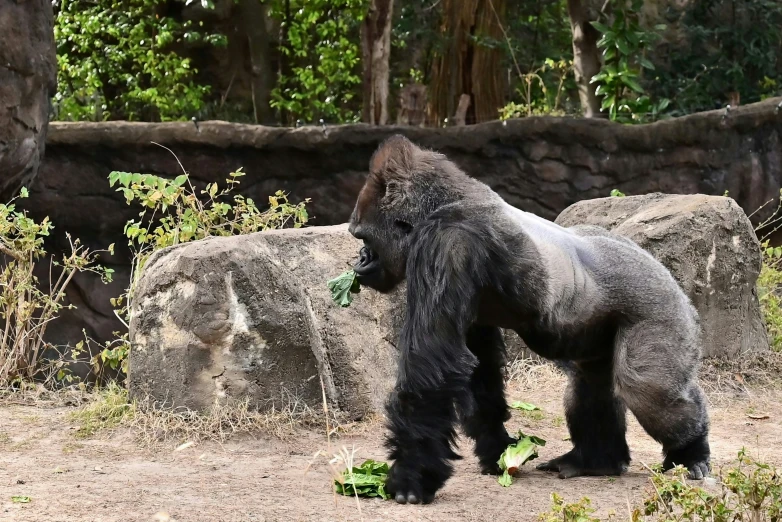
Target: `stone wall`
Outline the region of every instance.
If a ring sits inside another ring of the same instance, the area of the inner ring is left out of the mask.
[[[114,317],[107,298],[119,294],[128,277],[128,254],[122,234],[124,223],[139,211],[126,205],[122,196],[108,187],[107,176],[113,169],[173,176],[182,173],[173,151],[198,184],[223,180],[230,171],[242,167],[248,175],[242,179],[241,192],[262,202],[277,189],[289,191],[294,199],[310,197],[311,225],[331,225],[347,221],[364,178],[370,156],[383,139],[400,132],[419,144],[445,153],[470,174],[488,183],[513,205],[553,220],[564,208],[578,201],[607,195],[615,188],[632,195],[654,192],[722,195],[726,190],[748,214],[779,194],[782,177],[782,97],[726,111],[713,111],[647,125],[625,126],[601,120],[538,117],[444,129],[356,125],[288,129],[214,122],[153,124],[120,122],[98,123],[52,123],[47,142],[47,158],[31,191],[28,207],[35,217],[49,215],[57,227],[54,249],[66,247],[62,233],[66,231],[99,249],[116,242],[118,254],[108,261],[117,271],[116,284],[106,289],[89,276],[79,279],[67,295],[80,307],[50,329],[52,340],[60,343],[80,338],[83,327],[96,339],[105,339],[122,327]],[[755,222],[767,213],[754,215]]]

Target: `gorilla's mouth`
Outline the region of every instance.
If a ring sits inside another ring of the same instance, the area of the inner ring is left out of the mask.
[[[365,246],[360,249],[359,258],[354,266],[354,270],[359,277],[370,275],[380,270],[381,266],[379,258],[369,247]]]

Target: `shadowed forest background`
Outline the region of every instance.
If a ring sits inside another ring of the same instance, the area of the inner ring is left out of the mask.
[[[782,3],[775,0],[543,0],[536,2],[503,0],[126,0],[119,9],[115,0],[55,0],[58,87],[53,106],[55,120],[108,121],[222,120],[284,126],[357,122],[445,126],[532,115],[586,115],[628,122],[647,122],[732,105],[752,103],[780,94],[782,70]]]

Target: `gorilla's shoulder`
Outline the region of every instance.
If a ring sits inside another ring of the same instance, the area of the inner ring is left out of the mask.
[[[587,225],[576,225],[566,228],[574,234],[581,237],[602,237],[609,238],[620,241],[633,246],[637,246],[635,242],[624,236],[610,231],[606,228],[595,225]]]

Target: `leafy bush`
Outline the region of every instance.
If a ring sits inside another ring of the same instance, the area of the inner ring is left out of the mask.
[[[707,522],[777,522],[782,520],[782,473],[770,465],[753,459],[742,449],[738,454],[738,464],[718,474],[719,493],[710,492],[687,481],[688,470],[680,466],[676,468],[668,475],[653,470],[646,496],[640,506],[628,506],[630,522],[663,522],[674,521]],[[546,522],[600,522],[593,515],[595,510],[586,496],[576,503],[566,503],[560,495],[552,493],[552,511],[540,515],[539,520]],[[616,514],[610,513],[607,520],[616,520]]]
[[[17,198],[13,198],[9,203],[0,205],[0,251],[5,257],[0,268],[0,370],[0,387],[6,387],[19,380],[40,378],[48,383],[55,376],[64,377],[63,362],[59,360],[44,364],[44,352],[53,347],[44,340],[48,324],[57,317],[64,306],[65,289],[77,272],[93,272],[98,274],[106,281],[110,281],[113,271],[96,264],[99,251],[92,251],[69,237],[71,251],[58,260],[48,257],[43,242],[54,227],[47,217],[38,223],[27,216],[26,212],[17,210],[15,203]],[[50,264],[49,271],[54,276],[48,289],[41,289],[34,272],[37,266],[47,260]],[[22,189],[21,198],[27,197],[27,189]]]
[[[782,247],[770,247],[768,241],[764,241],[762,250],[763,260],[760,274],[757,281],[758,295],[771,346],[776,351],[782,351]]]
[[[751,522],[778,521],[782,516],[782,475],[770,465],[754,460],[742,449],[738,455],[738,465],[719,475],[721,493],[714,494],[693,485],[686,480],[687,470],[678,466],[673,472],[673,477],[667,477],[660,473],[654,473],[651,478],[652,485],[651,490],[644,503],[643,512],[637,507],[633,513],[633,520],[649,520],[666,521],[672,519],[672,514],[676,515],[678,520],[707,521],[744,521]]]
[[[563,101],[566,96],[566,84],[573,81],[573,61],[564,59],[556,61],[547,57],[543,65],[522,76],[522,86],[516,90],[522,103],[510,102],[499,110],[501,120],[536,115],[545,115],[564,116],[566,112],[563,107]]]
[[[171,17],[158,15],[158,9],[167,2],[160,0],[128,0],[120,3],[115,0],[62,0],[54,27],[58,64],[58,90],[54,98],[57,120],[96,120],[117,119],[149,121],[187,119],[203,107],[204,98],[211,88],[196,83],[189,59],[181,57],[172,47],[178,44],[204,42],[211,45],[223,45],[227,41],[223,35],[207,33],[190,21],[180,23]]]
[[[634,0],[629,7],[617,9],[614,14],[612,23],[608,25],[598,22],[591,23],[603,35],[597,44],[604,54],[604,64],[600,72],[591,79],[591,83],[598,83],[596,94],[603,97],[601,110],[608,110],[611,120],[625,123],[655,121],[669,105],[669,100],[663,98],[657,102],[652,101],[639,81],[643,69],[653,70],[654,66],[645,55],[647,48],[658,39],[658,35],[653,32],[642,29],[639,22],[639,13],[642,6],[642,0]],[[666,26],[660,25],[654,28],[661,31]]]
[[[297,204],[290,203],[286,194],[280,191],[269,197],[269,209],[261,211],[253,200],[238,194],[228,198],[244,174],[241,169],[228,175],[226,187],[221,189],[216,183],[210,183],[200,192],[192,185],[186,173],[172,180],[149,174],[113,172],[109,175],[110,186],[118,186],[117,191],[122,192],[128,204],[135,203],[143,206],[138,218],[128,221],[124,230],[134,256],[130,286],[125,294],[113,300],[112,304],[118,308],[117,315],[128,324],[130,312],[129,302],[145,264],[153,252],[163,248],[212,236],[230,236],[290,226],[298,228],[306,224],[308,220],[306,205],[309,199]],[[130,346],[127,333],[121,335],[117,332],[117,339],[107,342],[104,349],[94,361],[97,367],[99,362],[126,373]]]
[[[277,85],[272,92],[272,107],[288,112],[289,124],[300,118],[309,123],[321,118],[331,122],[342,123],[359,121],[360,115],[360,105],[356,104],[354,88],[361,84],[360,70],[359,23],[364,18],[369,4],[368,0],[278,0],[270,3],[270,16],[281,20],[282,29],[287,36],[279,50],[291,63],[290,74],[280,74]]]
[[[742,104],[753,103],[770,96],[782,94],[779,74],[782,57],[782,3],[777,0],[701,0],[697,2],[683,3],[684,9],[669,6],[664,16],[670,20],[676,20],[680,29],[680,40],[687,43],[671,44],[669,52],[658,53],[658,79],[649,87],[656,95],[671,98],[676,111],[682,114],[714,109],[728,102],[732,93],[738,93]]]

